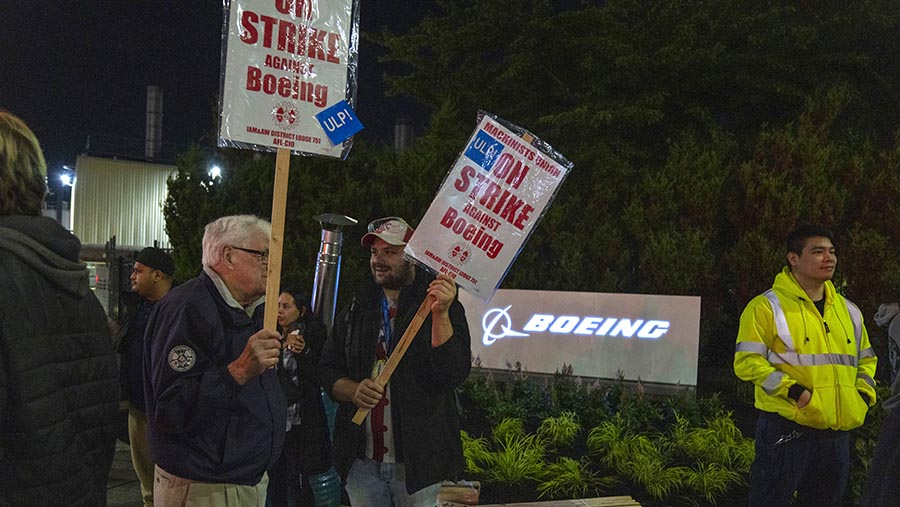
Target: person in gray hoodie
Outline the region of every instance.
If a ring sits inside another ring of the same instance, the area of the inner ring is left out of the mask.
[[[17,117],[0,109],[0,506],[39,505],[106,506],[106,481],[114,456],[119,393],[117,364],[104,312],[89,286],[88,270],[79,262],[80,240],[53,220],[40,215],[46,188],[46,165],[38,141],[30,129]]]
[[[900,408],[900,378],[895,351],[900,350],[900,304],[893,302],[880,305],[875,316],[874,320],[879,327],[886,329],[891,362],[890,369],[892,386],[891,395],[881,404],[887,413],[881,422],[878,439],[868,468],[869,472],[862,500],[860,505],[864,507],[894,507],[900,504]]]

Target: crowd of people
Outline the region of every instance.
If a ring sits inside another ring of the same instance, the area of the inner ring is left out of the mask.
[[[336,317],[331,331],[312,310],[307,292],[285,283],[276,302],[278,329],[263,328],[271,224],[253,215],[222,216],[205,226],[202,242],[202,266],[195,278],[176,284],[174,260],[164,251],[150,246],[136,254],[131,280],[132,303],[123,321],[110,323],[89,286],[87,269],[79,261],[80,241],[53,220],[40,216],[46,191],[46,164],[34,133],[16,115],[0,112],[0,505],[106,505],[106,483],[114,452],[117,414],[125,407],[132,460],[145,506],[318,506],[309,478],[335,467],[352,506],[434,507],[442,481],[459,477],[464,466],[455,391],[470,373],[470,335],[457,287],[448,275],[433,275],[403,256],[414,229],[400,216],[371,221],[361,243],[368,253],[370,270],[349,303]],[[748,502],[749,506],[843,505],[851,456],[848,432],[861,425],[876,399],[874,374],[877,363],[860,310],[831,283],[837,261],[834,235],[824,227],[803,224],[787,235],[784,267],[769,290],[750,301],[741,317],[734,358],[735,375],[755,385],[755,405],[759,410]],[[863,505],[886,506],[900,503],[900,415],[891,410],[877,446]],[[422,303],[428,315],[386,385],[376,381]],[[339,403],[331,439],[321,392]],[[351,420],[360,409],[367,415],[360,426]],[[898,386],[887,408],[897,406]]]
[[[126,409],[132,461],[145,506],[322,506],[309,479],[335,466],[353,506],[434,507],[441,481],[458,477],[464,469],[455,391],[470,373],[470,335],[454,282],[447,275],[434,276],[403,257],[403,247],[414,231],[401,217],[372,221],[361,245],[368,250],[371,270],[351,304],[338,317],[332,333],[312,309],[306,292],[284,284],[277,301],[277,330],[263,327],[271,224],[253,215],[219,217],[204,228],[201,269],[195,278],[177,284],[173,259],[161,248],[147,247],[134,256],[128,311],[120,321],[111,322],[91,290],[85,265],[79,261],[80,240],[53,220],[42,216],[48,170],[37,138],[21,119],[0,109],[0,439],[0,505],[106,505],[106,483],[113,459],[119,410]],[[374,380],[426,297],[429,314],[390,381],[384,388]],[[339,403],[332,442],[322,398],[322,391]],[[362,426],[350,421],[359,408],[369,411]]]

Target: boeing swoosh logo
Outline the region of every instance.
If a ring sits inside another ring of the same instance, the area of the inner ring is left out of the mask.
[[[483,344],[487,346],[493,344],[496,340],[508,337],[518,338],[519,337],[527,337],[531,335],[511,329],[511,319],[508,312],[512,305],[510,305],[503,309],[495,308],[485,312],[482,319],[483,335]],[[499,333],[495,331],[499,325]]]

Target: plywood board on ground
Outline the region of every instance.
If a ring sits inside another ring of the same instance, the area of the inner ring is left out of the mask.
[[[479,507],[640,507],[639,503],[629,496],[617,496],[613,497],[602,497],[583,499],[543,501],[520,503],[483,505]]]

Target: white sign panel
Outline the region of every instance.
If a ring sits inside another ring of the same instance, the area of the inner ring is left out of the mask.
[[[269,148],[281,148],[320,155],[342,157],[342,145],[333,146],[314,116],[330,106],[348,98],[348,61],[356,52],[355,42],[351,47],[352,0],[231,0],[228,12],[228,26],[224,41],[225,69],[222,84],[222,102],[219,137],[219,146],[246,144]]]
[[[616,379],[621,373],[626,380],[686,386],[696,386],[699,341],[700,297],[514,290],[498,290],[489,304],[461,291],[460,299],[465,308],[472,339],[472,353],[482,367],[507,370],[514,368],[518,362],[525,371],[552,374],[570,364],[574,375],[595,378]]]
[[[404,252],[437,272],[450,274],[461,287],[484,300],[491,297],[552,199],[571,167],[562,165],[490,116],[486,114],[451,169]]]

